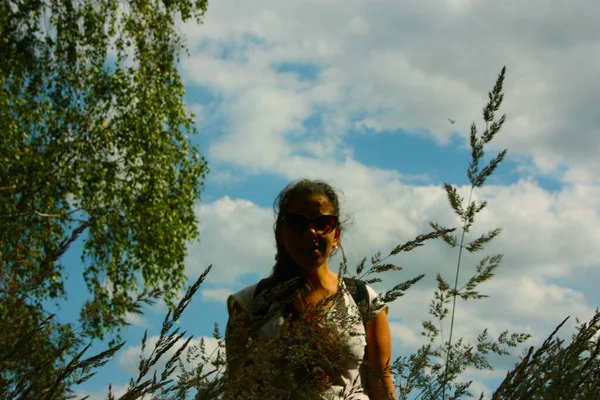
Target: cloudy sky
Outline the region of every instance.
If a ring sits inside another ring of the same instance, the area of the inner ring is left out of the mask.
[[[203,26],[184,26],[191,54],[179,68],[186,82],[188,107],[196,114],[199,133],[194,139],[212,167],[201,204],[197,206],[202,240],[190,247],[186,273],[193,280],[211,263],[215,266],[180,325],[197,337],[211,335],[215,321],[224,328],[227,318],[224,302],[227,295],[267,275],[273,263],[274,250],[272,201],[288,181],[304,177],[326,179],[341,191],[343,212],[349,221],[344,234],[344,246],[351,265],[379,250],[385,251],[428,230],[428,220],[456,224],[441,187],[444,181],[457,185],[462,195],[468,194],[466,168],[469,161],[468,128],[473,120],[481,126],[481,109],[501,67],[507,65],[504,108],[509,120],[487,151],[491,155],[507,147],[508,158],[485,187],[474,192],[477,199],[489,201],[489,207],[477,218],[474,235],[501,226],[505,231],[484,253],[463,257],[462,282],[483,254],[504,253],[504,261],[493,280],[483,287],[490,299],[458,305],[456,334],[471,339],[486,327],[495,335],[505,329],[533,334],[530,344],[540,343],[565,316],[589,318],[600,301],[594,282],[600,282],[600,181],[593,171],[600,171],[600,82],[600,29],[600,4],[593,0],[477,0],[414,1],[386,0],[265,0],[247,1],[223,0],[211,2]],[[438,272],[451,281],[458,253],[437,242],[392,260],[405,270],[391,274],[373,288],[380,292],[421,272],[428,276],[389,308],[394,357],[408,354],[421,344],[420,331]],[[125,334],[128,344],[107,368],[82,387],[82,392],[100,398],[110,381],[119,391],[135,373],[139,344],[145,328],[154,337],[159,331],[164,309],[155,306],[143,317],[130,320],[134,325]],[[488,393],[516,360],[517,356],[495,360],[496,372],[469,373],[475,390]]]

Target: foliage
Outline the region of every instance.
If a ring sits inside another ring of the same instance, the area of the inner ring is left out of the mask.
[[[207,384],[210,375],[202,375],[204,363],[209,362],[208,358],[203,359],[199,368],[192,373],[185,370],[181,357],[187,349],[187,359],[188,363],[196,357],[205,355],[205,350],[203,345],[187,348],[194,337],[190,336],[183,340],[186,335],[185,331],[181,332],[175,325],[212,268],[210,265],[188,289],[173,311],[169,310],[163,322],[159,337],[148,357],[142,356],[146,347],[147,335],[147,330],[142,340],[141,355],[138,369],[139,373],[137,379],[131,379],[128,389],[118,400],[129,400],[141,398],[148,394],[157,394],[163,398],[168,396],[172,398],[185,399],[188,391],[194,387],[198,388]],[[174,350],[173,354],[167,360],[160,374],[155,370],[151,378],[147,378],[152,368],[169,350]],[[174,384],[173,375],[179,367],[180,373],[178,382]],[[221,339],[217,329],[215,333],[219,341]],[[217,360],[223,360],[222,355],[217,355]],[[108,399],[112,399],[110,393]]]
[[[536,351],[532,346],[506,377],[493,394],[492,400],[534,399],[593,399],[597,398],[600,385],[600,312],[597,308],[595,315],[586,323],[579,323],[569,345],[564,346],[564,340],[555,337],[558,330],[564,325],[568,318],[562,321]]]
[[[3,361],[0,380],[17,386],[2,387],[9,391],[27,387],[31,396],[51,384],[69,357],[77,357],[84,343],[109,336],[126,323],[126,312],[140,313],[141,305],[164,295],[170,305],[184,283],[183,269],[187,243],[198,235],[194,206],[198,200],[207,168],[196,147],[190,143],[189,135],[194,133],[193,116],[185,109],[183,85],[177,70],[178,57],[185,48],[176,24],[190,20],[200,21],[208,5],[205,0],[8,0],[0,2],[0,187],[0,251],[2,255],[0,290],[0,357]],[[81,269],[91,295],[82,308],[78,328],[49,317],[48,305],[64,300],[67,277],[59,258],[78,240],[83,246]],[[30,348],[25,352],[21,342],[25,337]]]

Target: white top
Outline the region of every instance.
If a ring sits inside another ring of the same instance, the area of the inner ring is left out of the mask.
[[[334,380],[334,384],[321,394],[322,399],[334,400],[346,398],[352,400],[369,400],[361,374],[361,361],[348,366],[346,370],[342,371],[341,375]],[[360,318],[356,318],[357,323],[349,327],[348,331],[353,331],[353,335],[344,335],[351,350],[356,359],[362,360],[365,354],[366,341],[365,336],[365,330]],[[340,313],[344,315],[359,316],[358,308],[351,295],[347,290],[343,290],[344,296],[327,311],[325,318],[330,317],[330,313]],[[250,317],[254,293],[258,283],[245,288],[229,297],[227,301],[229,311],[231,309],[234,299]],[[263,325],[258,334],[258,340],[262,340],[277,337],[284,324],[284,317],[279,310],[272,318]],[[367,285],[371,309],[376,311],[374,301],[378,294],[371,287]],[[377,308],[387,313],[388,307],[378,301]],[[341,289],[345,288],[343,279]]]

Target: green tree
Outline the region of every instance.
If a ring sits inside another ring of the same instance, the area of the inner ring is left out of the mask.
[[[201,22],[207,7],[207,0],[8,0],[0,2],[0,159],[0,350],[0,385],[29,393],[54,381],[54,373],[64,365],[67,355],[73,356],[84,341],[109,337],[126,324],[126,312],[139,312],[141,302],[149,302],[163,295],[170,305],[185,282],[183,271],[187,243],[198,236],[197,221],[194,211],[208,168],[189,136],[195,132],[193,116],[184,105],[184,88],[176,66],[186,46],[178,26],[188,21]],[[84,243],[80,267],[73,268],[73,273],[82,273],[90,295],[81,308],[79,327],[57,321],[47,312],[48,304],[66,299],[65,285],[67,274],[59,259],[78,238]]]

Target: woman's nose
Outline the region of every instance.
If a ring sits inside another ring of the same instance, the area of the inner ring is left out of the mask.
[[[309,238],[313,238],[318,234],[313,226],[309,226],[308,229],[305,230],[305,236]]]

